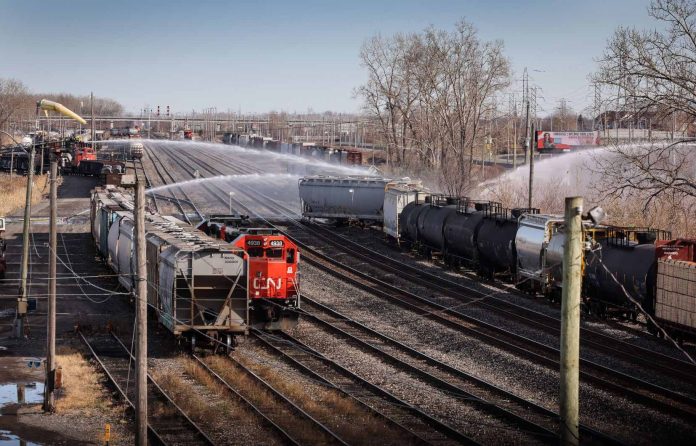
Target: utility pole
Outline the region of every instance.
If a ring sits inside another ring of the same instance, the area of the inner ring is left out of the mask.
[[[525,136],[525,143],[526,147],[525,156],[525,162],[527,165],[530,161],[531,141],[530,136],[531,138],[530,131],[530,104],[528,100],[526,103],[526,113]]]
[[[525,164],[529,163],[529,154],[531,149],[530,132],[530,103],[529,86],[529,82],[527,68],[525,67],[523,75],[523,102],[526,108],[525,127],[525,143],[526,147],[525,156]]]
[[[147,281],[145,239],[145,204],[144,183],[139,177],[136,183],[136,219],[135,223],[136,241],[137,271],[136,318],[137,336],[136,361],[136,445],[141,446],[147,446],[147,323]]]
[[[94,141],[96,141],[95,125],[94,106],[94,99],[93,92],[91,92],[90,95],[90,102],[91,124],[91,139],[93,147],[94,147]]]
[[[568,108],[567,101],[564,97],[559,100],[559,105],[558,110],[559,108],[560,122],[560,126],[559,131],[571,131],[567,123]]]
[[[560,404],[561,430],[560,435],[561,445],[579,445],[579,376],[580,298],[582,283],[582,268],[583,256],[582,249],[583,241],[581,215],[583,210],[583,197],[566,197],[565,202],[565,217],[566,239],[564,248],[563,267],[562,312],[561,327]]]
[[[517,169],[517,144],[518,140],[517,129],[518,122],[517,109],[517,103],[516,98],[513,92],[514,113],[513,124],[513,169]]]
[[[530,158],[529,159],[529,173],[528,208],[531,209],[533,201],[533,190],[534,168],[534,151],[536,150],[534,142],[535,126],[534,122],[531,125],[531,133],[529,147]]]
[[[50,202],[49,241],[49,283],[47,337],[46,376],[46,382],[44,392],[44,401],[43,408],[44,412],[53,412],[55,409],[55,401],[54,397],[56,368],[55,359],[56,323],[56,301],[57,249],[57,178],[58,166],[57,155],[53,154],[51,158],[50,169]]]
[[[594,85],[594,93],[593,110],[592,131],[594,132],[596,129],[596,118],[599,117],[600,104],[601,100],[599,86],[596,82]]]
[[[28,279],[29,253],[29,245],[30,243],[29,236],[31,220],[31,206],[34,171],[34,163],[36,148],[36,138],[31,147],[27,172],[27,180],[24,217],[23,226],[23,246],[21,272],[20,297],[18,298],[17,309],[17,331],[16,336],[19,338],[24,335],[24,324],[28,307],[27,283]],[[37,124],[39,116],[39,108],[37,103]]]

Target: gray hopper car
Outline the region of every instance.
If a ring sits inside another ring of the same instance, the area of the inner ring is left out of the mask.
[[[245,333],[249,327],[249,310],[246,290],[248,285],[248,259],[244,251],[224,241],[211,238],[172,217],[149,214],[146,218],[146,250],[148,281],[147,299],[149,306],[157,316],[160,323],[175,335],[186,335],[194,339],[197,331],[209,337],[227,336],[227,343],[231,344],[231,336],[236,333]],[[119,276],[119,283],[130,292],[135,292],[135,249],[133,239],[134,222],[130,197],[116,190],[98,189],[92,194],[91,220],[93,237],[98,249],[109,265]]]
[[[318,176],[300,178],[299,183],[299,191],[302,207],[302,215],[307,218],[322,218],[340,220],[365,220],[381,222],[383,218],[383,208],[386,186],[390,180],[376,177],[358,176],[334,177]]]

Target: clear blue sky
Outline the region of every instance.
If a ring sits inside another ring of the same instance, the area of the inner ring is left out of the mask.
[[[271,110],[356,112],[360,102],[353,98],[353,89],[366,79],[358,57],[361,42],[372,35],[421,30],[429,25],[449,29],[462,16],[475,25],[484,39],[503,39],[517,79],[525,66],[546,72],[531,71],[533,81],[543,89],[545,112],[550,110],[562,96],[568,98],[570,106],[578,110],[591,102],[586,77],[595,67],[593,59],[601,55],[607,39],[618,25],[654,27],[645,10],[649,0],[540,0],[364,1],[360,0],[266,1],[186,1],[0,0],[0,76],[21,79],[32,91],[102,95],[121,101],[129,111],[138,111],[145,105],[170,105],[173,111],[182,112],[214,106],[223,111],[261,112]]]

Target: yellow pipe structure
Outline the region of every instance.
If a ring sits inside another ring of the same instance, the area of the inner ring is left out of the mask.
[[[27,290],[29,253],[29,235],[31,215],[31,203],[34,167],[35,148],[36,144],[35,141],[29,152],[29,161],[27,175],[27,185],[24,214],[23,231],[23,236],[20,297],[18,298],[17,311],[17,317],[16,334],[18,338],[24,336],[24,324],[26,317],[28,298]],[[56,102],[44,99],[37,102],[37,117],[38,119],[39,109],[46,111],[54,111],[73,119],[85,125],[86,121],[81,117],[64,106]]]
[[[45,111],[54,111],[73,119],[79,122],[85,126],[87,122],[81,117],[61,104],[50,100],[43,99],[36,104],[41,109]]]

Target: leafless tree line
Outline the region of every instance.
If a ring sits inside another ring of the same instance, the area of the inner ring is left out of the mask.
[[[483,42],[472,25],[463,20],[457,23],[453,31],[439,30],[431,27],[419,33],[399,34],[389,37],[375,36],[364,43],[360,55],[362,63],[368,72],[368,82],[356,90],[364,100],[366,112],[378,121],[387,151],[387,163],[419,170],[438,170],[443,189],[450,194],[462,195],[472,186],[475,149],[484,143],[484,119],[490,121],[493,116],[496,95],[508,86],[510,78],[509,62],[503,53],[503,42]]]
[[[86,114],[90,113],[90,97],[62,93],[56,94],[32,93],[20,80],[0,78],[0,129],[7,131],[13,130],[9,128],[10,123],[18,124],[22,122],[30,122],[36,117],[36,101],[46,98],[61,103],[70,109],[78,113]],[[120,103],[112,99],[94,97],[94,111],[97,116],[119,116],[123,114],[124,108]]]

